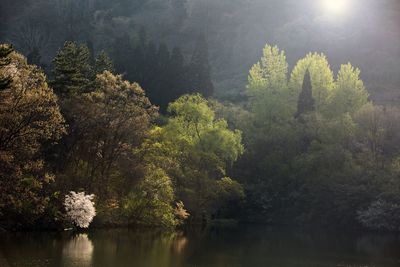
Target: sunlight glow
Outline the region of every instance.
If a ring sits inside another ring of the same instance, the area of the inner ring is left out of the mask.
[[[350,4],[350,0],[321,0],[321,6],[326,14],[333,15],[337,16],[342,15],[348,11]]]

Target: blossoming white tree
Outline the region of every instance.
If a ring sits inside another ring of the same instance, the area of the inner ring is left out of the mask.
[[[72,191],[67,195],[65,196],[64,207],[65,205],[66,214],[68,218],[72,223],[81,228],[87,228],[92,221],[95,215],[96,215],[96,211],[94,205],[95,204],[93,200],[94,196],[93,194],[89,195],[85,195],[83,191],[78,193]]]

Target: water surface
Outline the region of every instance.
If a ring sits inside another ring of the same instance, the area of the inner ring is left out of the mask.
[[[167,232],[151,230],[98,230],[85,233],[40,233],[36,232],[24,233],[2,234],[0,238],[0,267],[18,266],[43,267],[47,266],[84,267],[94,266],[103,267],[213,267],[262,267],[266,266],[289,267],[299,266],[310,267],[314,266],[373,267],[400,266],[400,236],[391,234],[351,234],[340,232],[332,232],[304,231],[297,229],[279,229],[256,226],[239,226],[226,228],[221,227],[204,230],[199,229],[183,232]]]

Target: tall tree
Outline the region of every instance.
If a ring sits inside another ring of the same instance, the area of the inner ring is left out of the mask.
[[[90,63],[90,52],[87,46],[68,41],[64,45],[58,52],[53,61],[54,66],[53,73],[54,77],[51,84],[55,91],[60,95],[68,96],[80,94],[90,90],[91,81],[94,79],[94,75],[93,68]]]
[[[297,100],[300,93],[302,89],[303,82],[306,71],[309,70],[311,79],[312,89],[313,90],[312,94],[315,100],[315,108],[318,112],[327,113],[327,105],[330,96],[334,87],[334,80],[333,73],[330,67],[328,60],[324,54],[312,53],[308,53],[305,58],[299,60],[292,71],[289,84],[290,89],[294,97],[293,102],[294,106]]]
[[[112,61],[107,54],[103,51],[101,51],[97,56],[95,59],[94,66],[94,70],[96,74],[99,74],[105,72],[103,71],[108,71],[112,73],[114,72],[114,65]]]
[[[168,76],[172,78],[170,78],[170,83],[171,89],[170,87],[171,94],[170,94],[168,103],[169,103],[175,100],[180,96],[184,94],[188,93],[187,82],[187,78],[184,57],[180,48],[175,46],[172,51],[168,69]]]
[[[190,88],[189,89],[193,92],[197,92],[201,94],[205,97],[208,97],[212,95],[214,91],[214,87],[211,76],[211,67],[209,61],[209,56],[207,40],[202,33],[198,38],[196,44],[191,60],[189,67],[189,80],[188,80]]]
[[[0,68],[0,76],[6,76],[13,73],[13,79],[9,86],[0,92],[0,214],[0,218],[5,219],[13,218],[14,222],[25,223],[35,219],[42,214],[48,203],[48,198],[44,186],[55,178],[46,170],[43,158],[43,144],[57,141],[64,132],[64,121],[57,104],[57,98],[52,89],[47,85],[44,73],[36,66],[27,64],[26,58],[17,53],[11,53],[9,57],[9,64]]]
[[[334,89],[332,92],[329,103],[330,110],[329,111],[330,115],[334,116],[341,115],[348,112],[353,115],[356,112],[361,109],[364,105],[368,103],[368,93],[364,86],[364,82],[360,79],[360,75],[361,71],[357,68],[355,68],[349,63],[341,66],[337,75],[337,80],[336,78]]]
[[[306,114],[315,110],[315,101],[312,94],[312,87],[310,73],[308,69],[305,74],[302,87],[302,91],[300,93],[297,106],[297,111],[295,115],[296,118],[299,118],[301,115]]]
[[[226,166],[237,160],[243,152],[243,146],[241,142],[241,132],[237,130],[230,130],[225,119],[216,119],[214,111],[210,107],[208,101],[198,94],[193,95],[184,95],[169,105],[168,110],[172,115],[166,126],[162,130],[162,144],[170,153],[171,159],[176,163],[176,167],[169,171],[176,187],[176,192],[178,199],[182,200],[187,206],[193,220],[200,220],[210,215],[226,204],[223,200],[223,192],[233,192],[229,197],[238,198],[243,196],[241,185],[226,176]]]
[[[132,67],[133,61],[137,62],[141,62],[136,54],[142,55],[144,53],[137,53],[131,42],[130,38],[128,34],[124,33],[122,36],[116,37],[112,46],[113,48],[111,55],[113,59],[117,73],[124,74],[128,80],[132,81],[132,77],[135,77],[136,73],[135,69]],[[140,80],[135,80],[138,82]]]
[[[64,182],[78,188],[84,188],[101,196],[102,201],[114,194],[123,193],[128,190],[134,181],[135,174],[133,170],[137,165],[132,158],[132,150],[141,144],[146,135],[151,121],[156,114],[156,108],[152,106],[141,87],[136,83],[131,83],[112,73],[106,71],[98,75],[94,83],[94,91],[82,94],[79,98],[73,98],[69,103],[68,116],[73,119],[70,128],[69,138],[64,141],[71,146],[69,153],[58,160]]]
[[[285,53],[276,46],[266,45],[263,50],[263,55],[259,62],[257,63],[250,69],[248,78],[247,93],[250,99],[250,105],[252,110],[255,114],[256,118],[258,124],[269,125],[274,122],[285,121],[289,119],[294,112],[290,100],[287,81],[288,65]]]

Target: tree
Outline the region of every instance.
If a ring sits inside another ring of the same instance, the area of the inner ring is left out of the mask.
[[[94,78],[93,68],[90,63],[90,52],[87,46],[68,41],[64,45],[57,53],[57,54],[53,61],[54,66],[53,73],[54,78],[51,84],[57,94],[65,96],[70,96],[87,92],[90,90],[91,82]]]
[[[387,107],[375,106],[371,104],[366,104],[354,115],[354,119],[357,124],[357,138],[356,142],[362,153],[358,155],[361,159],[365,167],[371,167],[372,166],[377,169],[383,169],[384,167],[392,157],[395,157],[400,149],[399,143],[400,141],[400,113],[398,109],[393,107]]]
[[[290,101],[290,97],[287,85],[287,79],[288,65],[286,61],[285,53],[276,46],[272,46],[266,45],[263,51],[263,56],[260,61],[253,66],[249,71],[247,91],[250,98],[250,103],[252,111],[256,114],[257,124],[270,125],[274,122],[289,120],[293,112]]]
[[[312,85],[311,83],[310,72],[307,70],[305,74],[303,83],[302,90],[299,96],[296,115],[295,115],[298,119],[301,115],[306,114],[315,110],[315,102],[312,95]]]
[[[96,211],[94,206],[95,204],[93,200],[95,196],[93,195],[87,195],[83,192],[77,193],[72,191],[65,196],[64,204],[67,218],[76,226],[82,228],[88,228],[96,214]]]
[[[207,40],[202,33],[198,38],[196,44],[191,60],[189,67],[189,84],[191,92],[196,92],[201,93],[204,97],[208,97],[212,95],[214,91],[214,86],[212,82],[211,75],[211,69],[209,61],[208,48]]]
[[[293,70],[291,74],[289,86],[295,99],[297,99],[302,89],[303,81],[307,70],[309,70],[311,79],[312,91],[312,95],[315,101],[315,107],[316,111],[321,112],[326,112],[327,106],[328,101],[334,87],[334,82],[333,73],[330,68],[329,64],[325,55],[316,53],[310,53],[304,58],[299,60]]]
[[[94,83],[95,90],[89,93],[82,94],[79,98],[73,98],[68,102],[70,115],[73,121],[68,138],[64,140],[64,145],[71,146],[63,157],[56,161],[63,165],[67,163],[63,168],[63,180],[72,183],[75,188],[83,188],[87,191],[96,193],[102,201],[106,199],[126,192],[138,176],[129,165],[135,166],[131,150],[139,146],[146,136],[151,121],[157,113],[157,109],[151,105],[142,88],[136,83],[131,83],[122,79],[122,77],[106,71],[98,75]]]
[[[141,181],[135,186],[133,191],[123,200],[123,207],[124,213],[128,218],[129,222],[141,225],[153,225],[167,227],[177,226],[178,222],[175,218],[174,209],[172,205],[174,198],[174,193],[172,183],[170,177],[161,169],[151,165],[149,165],[145,175]]]
[[[137,82],[141,82],[140,78],[132,80],[135,76],[133,75],[139,75],[134,71],[137,69],[132,68],[133,61],[141,63],[144,62],[138,58],[138,54],[143,56],[143,53],[135,53],[138,51],[134,51],[134,48],[131,43],[130,38],[128,34],[124,33],[122,36],[115,38],[112,46],[113,48],[111,55],[113,59],[117,73],[124,74],[127,79],[133,82],[133,81]]]
[[[0,76],[5,77],[12,75],[13,79],[9,86],[0,92],[0,193],[0,213],[3,219],[12,219],[21,223],[33,221],[43,212],[49,200],[44,187],[55,178],[45,167],[43,156],[44,144],[50,144],[57,141],[64,132],[64,121],[57,104],[57,98],[52,89],[48,87],[45,76],[39,68],[33,65],[28,65],[26,59],[20,54],[14,52],[8,55],[9,64],[0,68]]]
[[[362,108],[366,104],[368,103],[368,93],[365,88],[363,82],[360,78],[360,70],[357,68],[355,68],[349,63],[340,67],[332,94],[329,101],[330,111],[331,115],[340,115],[348,112],[351,114],[353,114]]]
[[[392,203],[382,200],[377,200],[370,205],[367,209],[363,210],[357,212],[358,216],[358,219],[363,226],[372,230],[385,231],[400,231],[400,205],[396,203]]]
[[[9,58],[10,54],[14,51],[12,47],[12,46],[4,44],[0,44],[0,70],[11,63],[11,59]],[[4,75],[3,73],[0,77],[0,91],[5,89],[9,87],[12,81],[11,78],[7,76],[2,76]]]
[[[94,70],[96,74],[100,74],[104,72],[104,71],[108,71],[112,73],[114,72],[114,66],[112,61],[104,51],[101,51],[97,56],[95,59],[94,66]]]
[[[170,82],[170,94],[167,103],[170,103],[175,100],[180,96],[188,92],[187,83],[187,76],[184,57],[180,48],[175,46],[172,51],[168,69],[167,72],[168,76],[171,77]]]
[[[229,129],[226,121],[222,119],[216,119],[213,111],[206,100],[198,95],[184,95],[174,102],[170,104],[168,110],[172,116],[169,120],[166,126],[162,128],[162,143],[164,147],[168,148],[169,154],[176,166],[168,171],[171,176],[176,186],[176,193],[177,199],[182,200],[188,208],[192,220],[196,221],[207,218],[212,213],[216,213],[220,207],[227,203],[223,201],[219,202],[220,192],[228,192],[225,190],[220,190],[221,186],[227,185],[222,178],[226,176],[226,165],[235,162],[243,152],[243,146],[241,143],[241,133],[236,130],[233,131]],[[229,192],[237,192],[234,190]],[[232,183],[237,183],[232,180]]]

